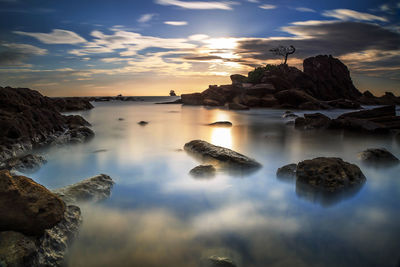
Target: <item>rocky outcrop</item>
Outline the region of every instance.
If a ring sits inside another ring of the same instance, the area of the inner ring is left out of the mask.
[[[304,73],[310,77],[314,85],[311,90],[311,95],[320,100],[333,100],[342,98],[347,99],[354,100],[360,97],[361,93],[354,87],[348,68],[340,60],[329,55],[320,55],[315,57],[311,57],[304,60],[303,65]]]
[[[94,107],[89,101],[87,98],[73,97],[65,97],[63,98],[52,98],[54,104],[56,108],[59,112],[77,111],[84,110],[89,110],[94,108]]]
[[[387,150],[383,148],[375,148],[371,149],[368,149],[358,154],[358,156],[360,160],[367,164],[371,165],[380,166],[387,166],[396,165],[400,163],[399,159]]]
[[[385,92],[384,96],[378,97],[374,96],[371,92],[367,91],[366,90],[358,100],[361,104],[368,105],[400,105],[400,97],[396,97],[392,92]]]
[[[295,128],[300,129],[308,130],[311,129],[325,129],[330,127],[331,123],[331,119],[328,117],[320,113],[315,113],[311,114],[304,114],[304,117],[300,117],[296,118],[295,123]]]
[[[284,166],[280,168],[278,168],[276,175],[279,179],[286,180],[293,179],[297,176],[296,175],[297,164],[293,163]]]
[[[275,98],[279,101],[280,105],[289,105],[297,109],[303,109],[307,110],[308,109],[312,110],[321,109],[326,109],[331,108],[330,106],[316,99],[305,92],[300,90],[290,89],[292,90],[284,90],[279,92],[274,95]]]
[[[44,230],[52,227],[62,220],[65,209],[64,202],[58,197],[44,187],[38,184],[31,179],[23,176],[18,176],[12,175],[7,171],[0,171],[0,231],[18,231],[28,235],[39,235],[43,234]]]
[[[103,174],[102,174],[89,178],[75,184],[58,189],[52,191],[57,195],[64,201],[67,203],[75,203],[91,201],[92,202],[97,202],[105,199],[109,197],[114,183],[110,176]]]
[[[32,266],[37,266],[36,261],[37,254],[37,250],[36,241],[34,237],[30,237],[18,232],[10,231],[0,232],[0,266],[11,266],[15,267]]]
[[[189,142],[184,145],[184,150],[195,155],[199,157],[206,162],[216,162],[224,167],[246,169],[252,169],[262,167],[259,163],[254,160],[227,148],[222,147],[213,145],[205,141],[199,140],[194,140]]]
[[[3,169],[13,171],[18,171],[24,173],[28,173],[37,171],[43,164],[47,163],[46,159],[44,157],[37,155],[28,154],[21,157],[18,157],[9,159],[2,163],[0,161],[0,170]]]
[[[189,174],[195,177],[210,177],[215,175],[216,170],[214,166],[212,165],[199,165],[190,170]]]
[[[210,126],[225,127],[232,127],[232,123],[228,121],[218,121],[213,123],[207,124]]]
[[[208,260],[204,266],[209,267],[236,267],[236,264],[230,259],[226,257],[222,257],[214,255],[210,257],[209,256]]]

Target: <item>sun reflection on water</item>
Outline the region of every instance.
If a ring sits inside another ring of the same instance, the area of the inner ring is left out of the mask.
[[[229,128],[213,128],[211,131],[211,140],[212,144],[232,149],[232,136],[231,129]]]

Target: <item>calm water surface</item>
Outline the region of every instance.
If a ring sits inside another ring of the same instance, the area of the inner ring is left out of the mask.
[[[230,257],[239,266],[398,266],[400,259],[400,166],[378,169],[362,165],[357,158],[357,153],[369,147],[384,147],[400,157],[400,143],[391,138],[325,132],[302,132],[285,125],[286,120],[281,118],[283,110],[259,109],[241,112],[174,105],[155,105],[148,99],[144,102],[115,102],[95,103],[96,109],[79,113],[92,123],[96,138],[85,144],[64,146],[41,151],[48,158],[48,163],[31,177],[49,188],[61,187],[100,173],[109,174],[116,182],[111,198],[99,204],[82,206],[84,221],[78,238],[71,249],[68,258],[68,266],[200,266],[211,255]],[[333,197],[329,197],[296,187],[296,183],[277,179],[275,173],[280,166],[319,156],[334,156],[359,165],[367,178],[367,182],[357,191]],[[214,144],[230,148],[255,159],[264,165],[259,171],[249,174],[233,175],[219,171],[213,179],[196,179],[188,175],[190,169],[201,163],[181,150],[185,143],[194,139],[202,139]],[[217,128],[204,125],[218,120],[230,120],[233,124],[233,128]],[[337,110],[324,113],[333,118],[344,111]],[[144,128],[136,123],[141,120],[150,121]]]

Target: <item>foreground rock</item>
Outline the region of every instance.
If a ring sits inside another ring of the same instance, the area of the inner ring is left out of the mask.
[[[211,177],[215,175],[216,171],[215,167],[212,165],[199,165],[190,170],[189,174],[195,177]]]
[[[231,127],[232,125],[232,123],[228,121],[219,121],[217,122],[216,122],[208,124],[210,126],[226,127]]]
[[[58,111],[61,112],[75,111],[88,110],[93,109],[94,107],[89,101],[87,98],[73,97],[66,97],[62,98],[54,98],[52,99]]]
[[[55,104],[53,99],[43,96],[39,92],[25,88],[20,88],[0,87],[0,162],[17,156],[35,147],[50,144],[65,134],[70,137],[60,138],[65,142],[69,142],[76,133],[88,132],[86,128],[80,129],[80,127],[87,127],[87,122],[79,116],[63,116],[59,111],[59,107]]]
[[[297,182],[306,184],[314,188],[333,192],[364,183],[366,179],[358,166],[345,162],[339,158],[318,157],[311,160],[306,160],[301,162],[297,165],[296,172]]]
[[[376,148],[372,149],[368,149],[358,154],[358,157],[364,162],[371,165],[381,166],[396,165],[400,163],[399,159],[396,157],[391,153],[385,149],[383,148]]]
[[[114,183],[110,176],[103,174],[102,174],[89,178],[75,184],[58,189],[52,191],[57,195],[64,201],[67,203],[76,203],[88,201],[92,201],[95,202],[103,200],[109,197],[111,193],[112,187]]]
[[[31,179],[23,176],[13,176],[7,171],[0,171],[0,231],[18,231],[28,235],[39,235],[43,234],[44,230],[52,227],[62,220],[65,209],[65,206],[62,200],[44,187],[38,184]]]
[[[232,168],[247,169],[253,169],[261,167],[261,164],[260,164],[254,160],[227,148],[222,147],[213,145],[205,141],[199,140],[194,140],[189,142],[184,145],[184,150],[195,155],[199,157],[203,160],[207,162],[211,162],[215,161],[220,165]]]
[[[21,157],[12,158],[7,160],[4,163],[0,163],[0,169],[4,169],[12,171],[18,171],[24,173],[29,173],[37,171],[40,167],[46,163],[48,162],[46,160],[43,156],[29,154]]]

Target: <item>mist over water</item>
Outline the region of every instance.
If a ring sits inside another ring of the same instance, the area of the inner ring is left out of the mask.
[[[50,148],[39,151],[48,159],[48,163],[32,176],[36,181],[50,188],[65,186],[100,173],[109,174],[116,183],[109,199],[101,203],[82,205],[83,223],[79,236],[73,245],[67,258],[68,266],[201,266],[207,258],[213,255],[229,257],[239,266],[396,266],[399,261],[400,213],[400,166],[379,169],[365,166],[356,158],[358,153],[368,148],[385,147],[395,155],[400,157],[400,142],[386,136],[375,136],[323,131],[299,131],[285,124],[288,120],[282,118],[283,110],[257,109],[246,111],[233,111],[176,105],[154,105],[155,98],[142,102],[107,102],[95,103],[95,109],[78,113],[92,124],[96,137],[89,143]],[[276,169],[284,165],[320,156],[339,157],[360,167],[368,181],[358,189],[338,195],[326,196],[298,185],[293,181],[276,179]],[[190,169],[202,163],[181,150],[184,144],[195,139],[201,139],[216,145],[227,147],[255,159],[264,166],[254,173],[234,175],[221,171],[210,179],[196,179],[188,174]],[[209,127],[205,124],[225,120],[234,123],[232,128]],[[332,118],[345,111],[322,111]],[[137,125],[141,120],[150,122],[145,126]]]

